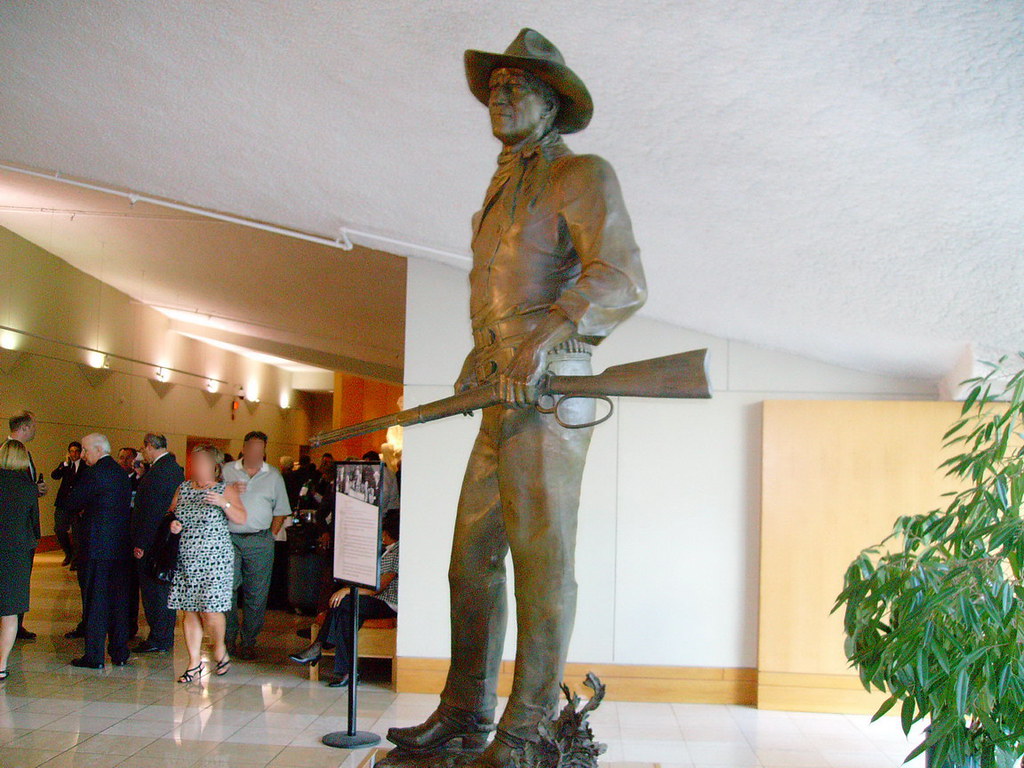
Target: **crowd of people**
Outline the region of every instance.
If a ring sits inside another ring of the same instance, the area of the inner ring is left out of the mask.
[[[256,643],[264,624],[275,567],[275,543],[303,510],[311,510],[309,523],[318,527],[320,548],[328,553],[333,543],[335,459],[327,453],[316,468],[306,455],[297,463],[284,456],[279,470],[266,462],[267,434],[254,430],[246,435],[237,461],[209,443],[196,445],[190,451],[188,476],[162,434],[153,431],[143,436],[141,450],[123,446],[114,457],[108,437],[95,432],[68,443],[65,458],[49,475],[59,483],[54,501],[54,535],[64,555],[62,565],[76,574],[82,602],[81,622],[64,637],[84,640],[83,654],[69,662],[75,667],[97,669],[128,664],[132,654],[169,653],[174,649],[178,614],[189,659],[177,682],[192,683],[204,673],[202,650],[204,635],[210,642],[209,674],[226,675],[234,658],[247,661],[257,659]],[[9,418],[9,438],[0,445],[0,594],[0,682],[9,676],[8,661],[16,640],[36,637],[22,625],[30,606],[30,585],[35,551],[41,539],[39,501],[49,490],[27,447],[37,434],[34,414],[26,410]],[[319,594],[322,628],[308,649],[290,658],[300,663],[316,663],[325,647],[336,647],[334,686],[348,681],[352,600],[332,579],[329,556],[323,558],[323,578],[311,587]],[[393,617],[397,612],[399,518],[396,506],[384,515],[380,590],[363,590],[359,598],[360,618]],[[130,646],[140,627],[140,604],[149,635]],[[397,487],[397,465],[384,470]],[[172,570],[159,567],[173,551]],[[380,461],[372,451],[363,460]]]

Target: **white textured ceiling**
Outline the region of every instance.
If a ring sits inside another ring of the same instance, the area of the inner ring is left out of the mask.
[[[592,90],[597,109],[590,129],[568,141],[576,151],[604,154],[619,171],[652,287],[646,314],[678,324],[864,369],[938,378],[951,367],[967,343],[991,351],[1024,347],[1024,4],[1018,0],[793,1],[627,2],[622,0],[387,2],[173,0],[7,0],[0,8],[0,158],[332,236],[343,224],[458,254],[468,251],[469,217],[481,201],[498,147],[489,134],[486,113],[467,91],[461,68],[464,48],[503,49],[522,25],[536,27],[554,41]]]

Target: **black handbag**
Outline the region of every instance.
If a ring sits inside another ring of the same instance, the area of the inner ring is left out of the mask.
[[[170,529],[171,523],[177,519],[173,512],[168,512],[162,520],[157,530],[152,548],[143,556],[143,569],[147,576],[156,581],[167,584],[172,584],[177,567],[180,533],[173,533]]]

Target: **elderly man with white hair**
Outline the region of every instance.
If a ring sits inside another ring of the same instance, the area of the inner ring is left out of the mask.
[[[128,587],[132,556],[130,533],[131,485],[128,476],[110,453],[110,442],[104,435],[93,433],[82,438],[83,458],[88,468],[72,490],[68,502],[74,509],[82,509],[80,583],[83,593],[83,619],[85,639],[85,653],[72,661],[72,666],[102,670],[105,660],[104,646],[106,641],[112,662],[118,667],[126,664],[129,657],[129,596]]]

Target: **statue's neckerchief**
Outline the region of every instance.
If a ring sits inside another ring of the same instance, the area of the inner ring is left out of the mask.
[[[560,135],[556,130],[551,130],[539,139],[525,144],[515,149],[505,147],[498,157],[498,168],[493,177],[486,194],[483,209],[483,217],[488,212],[501,191],[516,172],[519,171],[510,209],[510,214],[514,220],[517,202],[526,172],[537,155],[542,153],[547,157],[552,156],[554,150],[564,145]]]

